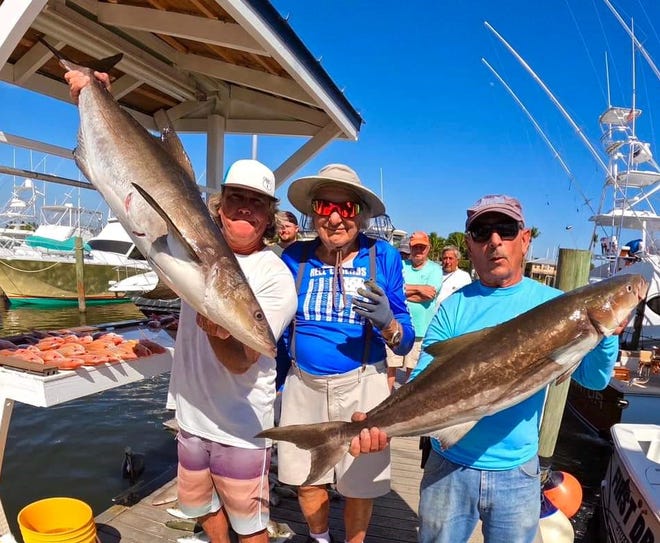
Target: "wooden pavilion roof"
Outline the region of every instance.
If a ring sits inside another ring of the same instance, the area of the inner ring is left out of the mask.
[[[288,24],[267,0],[34,0],[28,3],[17,0],[0,0],[0,80],[69,102],[68,88],[63,79],[63,69],[39,39],[43,38],[70,58],[80,63],[121,53],[123,58],[112,72],[112,92],[121,105],[149,129],[158,129],[158,112],[165,112],[179,132],[208,132],[210,116],[219,115],[223,120],[223,134],[262,134],[309,137],[306,143],[276,171],[278,185],[334,138],[357,139],[363,119]]]

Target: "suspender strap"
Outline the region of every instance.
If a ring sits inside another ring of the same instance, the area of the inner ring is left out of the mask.
[[[297,295],[300,291],[300,288],[308,260],[309,244],[304,244],[302,253],[297,272],[295,287]],[[296,326],[296,320],[294,315],[290,327],[290,356],[295,362]]]
[[[309,244],[305,244],[298,267],[296,279],[296,293],[299,293],[303,277],[308,261]],[[373,325],[367,320],[365,326],[364,347],[362,361],[363,368],[368,363],[373,332]],[[377,274],[376,261],[376,243],[374,240],[369,249],[369,277],[374,281]],[[296,346],[296,320],[294,316],[290,326],[290,355],[293,361],[295,361]]]
[[[368,363],[370,352],[371,342],[373,334],[373,326],[369,320],[367,320],[366,325],[362,363],[363,368]],[[373,240],[369,250],[369,277],[374,283],[377,275],[376,260],[376,242]]]

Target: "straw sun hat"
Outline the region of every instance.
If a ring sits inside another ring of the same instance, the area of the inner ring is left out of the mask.
[[[339,186],[354,192],[360,201],[368,210],[366,214],[370,217],[375,217],[385,213],[385,206],[378,196],[362,184],[356,172],[346,165],[340,164],[330,164],[322,168],[317,175],[299,178],[292,183],[288,190],[288,198],[292,205],[300,212],[310,216],[312,215],[311,203],[313,196],[322,185]]]

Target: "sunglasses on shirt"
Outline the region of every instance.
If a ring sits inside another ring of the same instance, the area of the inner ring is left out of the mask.
[[[481,224],[471,226],[468,232],[475,242],[482,243],[489,241],[493,233],[496,232],[502,240],[510,241],[516,238],[521,228],[519,223],[515,222],[503,222],[505,223]]]
[[[312,211],[317,215],[324,217],[328,217],[335,211],[343,218],[355,218],[361,211],[361,204],[356,202],[349,201],[339,202],[333,202],[322,199],[312,199]]]

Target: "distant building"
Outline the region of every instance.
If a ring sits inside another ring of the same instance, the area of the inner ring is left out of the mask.
[[[534,259],[525,263],[524,275],[547,285],[554,286],[557,266],[555,260],[545,259]]]

